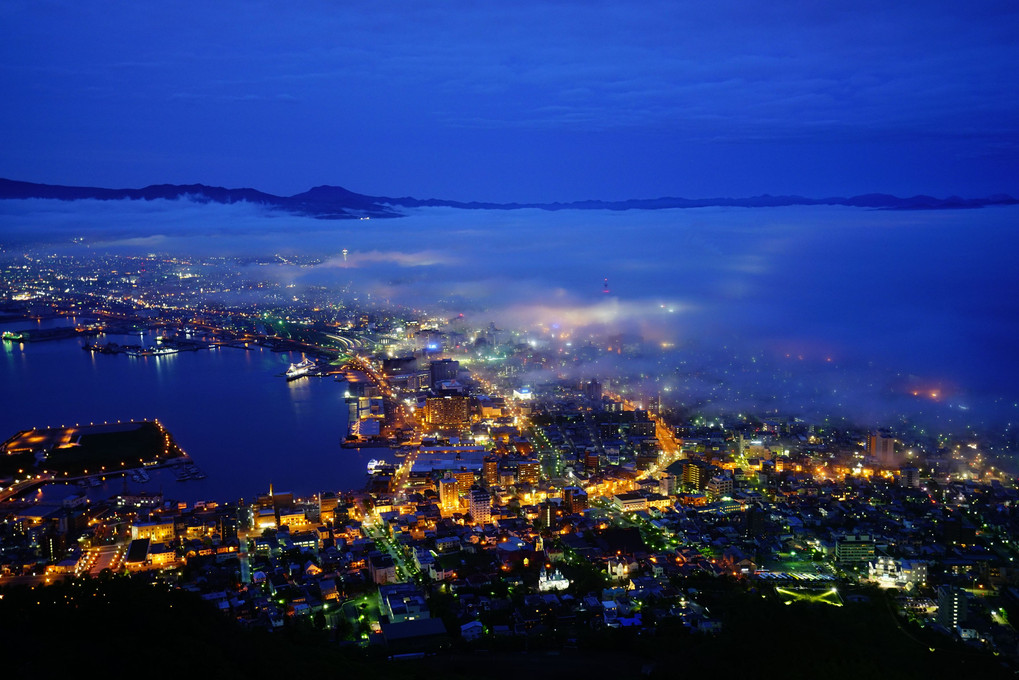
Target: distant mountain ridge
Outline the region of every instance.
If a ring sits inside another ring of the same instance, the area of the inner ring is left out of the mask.
[[[715,207],[775,207],[801,205],[836,205],[876,209],[921,210],[976,208],[994,205],[1015,205],[1019,200],[1007,195],[993,195],[985,198],[969,199],[953,196],[942,199],[924,195],[902,198],[887,194],[867,194],[849,197],[809,198],[798,196],[781,196],[763,195],[746,198],[717,198],[693,199],[670,197],[616,201],[589,200],[564,203],[513,203],[465,202],[436,199],[397,198],[362,195],[340,187],[323,185],[292,196],[277,196],[249,188],[231,189],[200,184],[186,185],[152,185],[139,189],[116,189],[38,184],[0,178],[0,199],[123,200],[189,199],[200,202],[228,204],[245,202],[322,219],[351,219],[365,217],[398,217],[404,215],[397,208],[436,207],[497,210],[530,209],[555,210],[652,210],[676,208]]]

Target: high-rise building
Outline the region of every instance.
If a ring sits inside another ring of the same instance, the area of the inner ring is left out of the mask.
[[[336,493],[332,492],[323,492],[319,494],[319,514],[320,522],[331,522],[332,520],[334,511],[337,506],[339,499]]]
[[[469,511],[475,523],[479,525],[491,522],[491,507],[492,497],[488,492],[478,489],[474,489],[470,491],[469,500]]]
[[[900,485],[913,488],[918,488],[920,485],[920,476],[919,469],[911,465],[900,468]]]
[[[436,361],[432,361],[429,366],[430,380],[431,387],[435,387],[439,382],[449,380],[455,380],[459,371],[459,362],[447,359]]]
[[[875,558],[875,544],[872,536],[863,534],[855,535],[848,535],[836,541],[835,550],[835,561],[841,563],[850,563],[869,562]]]
[[[445,511],[452,512],[457,510],[459,506],[459,494],[457,490],[457,481],[452,475],[439,480],[439,492],[441,508]]]
[[[474,472],[469,470],[460,470],[448,473],[456,480],[456,487],[458,495],[463,496],[467,495],[471,488],[475,484],[477,480]]]
[[[445,396],[443,397],[431,397],[426,400],[426,421],[431,425],[442,427],[462,427],[468,424],[470,419],[470,402],[468,396]]]
[[[665,496],[673,495],[676,493],[677,483],[677,476],[667,472],[661,475],[659,479],[659,489],[658,493]]]
[[[588,508],[588,495],[582,488],[574,486],[564,488],[563,493],[563,502],[566,513],[570,514],[579,513]]]
[[[387,358],[383,359],[383,373],[388,376],[391,376],[403,373],[413,373],[417,368],[417,358],[413,356],[407,356],[405,357]]]
[[[697,491],[704,491],[705,488],[712,475],[713,470],[713,466],[705,461],[697,459],[679,461],[682,463],[683,483],[687,488]]]
[[[518,463],[516,476],[518,484],[527,484],[535,486],[540,482],[540,464],[536,461],[522,461]]]
[[[705,490],[710,501],[714,501],[727,496],[731,496],[733,491],[733,479],[727,475],[718,475],[712,477],[705,486]]]
[[[491,457],[486,457],[483,462],[483,477],[484,483],[487,487],[496,486],[499,482],[499,462],[497,458]]]
[[[938,623],[952,630],[965,623],[968,615],[968,607],[965,591],[955,586],[949,585],[942,585],[937,589],[938,604],[937,619]]]
[[[882,433],[875,433],[868,436],[867,447],[867,453],[877,461],[877,463],[883,467],[891,469],[899,467],[900,461],[895,451],[895,439]]]
[[[553,527],[556,523],[557,507],[551,500],[546,500],[539,505],[539,520],[547,527]]]

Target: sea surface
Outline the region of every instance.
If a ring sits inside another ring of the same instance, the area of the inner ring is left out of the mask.
[[[339,444],[347,426],[346,383],[330,378],[303,378],[288,382],[281,374],[302,356],[292,353],[276,353],[262,347],[248,350],[222,348],[143,358],[83,352],[84,338],[19,344],[6,342],[0,348],[0,383],[5,397],[0,412],[0,441],[23,429],[106,422],[158,419],[208,477],[179,483],[171,470],[155,473],[151,482],[140,485],[122,477],[110,478],[101,489],[90,489],[90,496],[139,490],[163,492],[166,497],[183,501],[248,499],[267,491],[271,482],[275,491],[291,491],[298,495],[363,487],[368,460],[392,456],[388,449],[343,450]],[[155,333],[136,335],[104,335],[96,340],[121,344],[154,344]],[[0,332],[33,327],[43,328],[66,324],[66,320],[47,320],[0,323]],[[67,486],[49,491],[48,495],[67,496]]]

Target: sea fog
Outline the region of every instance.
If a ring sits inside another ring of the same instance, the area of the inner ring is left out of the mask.
[[[466,316],[466,321],[529,332],[534,339],[556,335],[561,344],[603,343],[618,337],[643,339],[647,348],[577,368],[581,375],[618,377],[675,407],[713,412],[744,410],[843,419],[870,426],[919,421],[939,430],[963,431],[976,427],[1011,428],[1019,408],[1019,363],[1013,345],[1019,333],[1019,275],[1012,259],[1019,250],[1016,207],[929,211],[870,210],[844,207],[709,208],[650,211],[582,211],[417,209],[395,219],[322,220],[270,211],[250,204],[219,205],[180,201],[21,201],[0,201],[0,242],[7,257],[23,254],[162,253],[197,256],[307,256],[316,261],[249,267],[251,275],[293,284],[295,296],[309,286],[370,293],[373,300]]]

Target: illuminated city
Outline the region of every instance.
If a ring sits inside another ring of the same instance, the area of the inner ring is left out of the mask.
[[[634,338],[572,343],[566,333],[507,329],[385,305],[366,307],[350,298],[286,299],[285,289],[225,260],[153,256],[12,258],[3,265],[5,329],[4,352],[12,358],[59,346],[61,358],[139,372],[176,360],[176,355],[278,353],[282,372],[260,378],[288,389],[313,380],[336,394],[335,456],[371,456],[361,483],[327,486],[299,469],[300,488],[284,490],[256,471],[243,496],[176,500],[215,461],[192,458],[161,422],[78,423],[12,432],[3,446],[3,583],[38,585],[111,573],[199,592],[224,615],[250,628],[309,626],[372,654],[411,656],[494,639],[529,640],[548,649],[573,648],[600,630],[648,631],[666,623],[697,635],[718,636],[734,612],[718,609],[715,581],[743,597],[838,606],[887,599],[897,620],[948,645],[954,636],[980,649],[1006,652],[1012,629],[1005,618],[1019,554],[1012,508],[1018,497],[1007,441],[976,433],[931,435],[923,426],[878,429],[766,412],[705,415],[677,404],[663,388],[619,369],[601,380],[579,369],[606,356],[672,359],[671,350]],[[947,626],[940,600],[952,594],[970,604]],[[243,307],[213,302],[226,290],[258,293]]]
[[[80,674],[102,661],[117,674],[474,679],[745,677],[764,678],[1007,678],[1019,673],[1019,275],[1018,5],[1005,2],[688,2],[344,3],[52,2],[0,4],[0,390],[0,669],[11,678]]]

